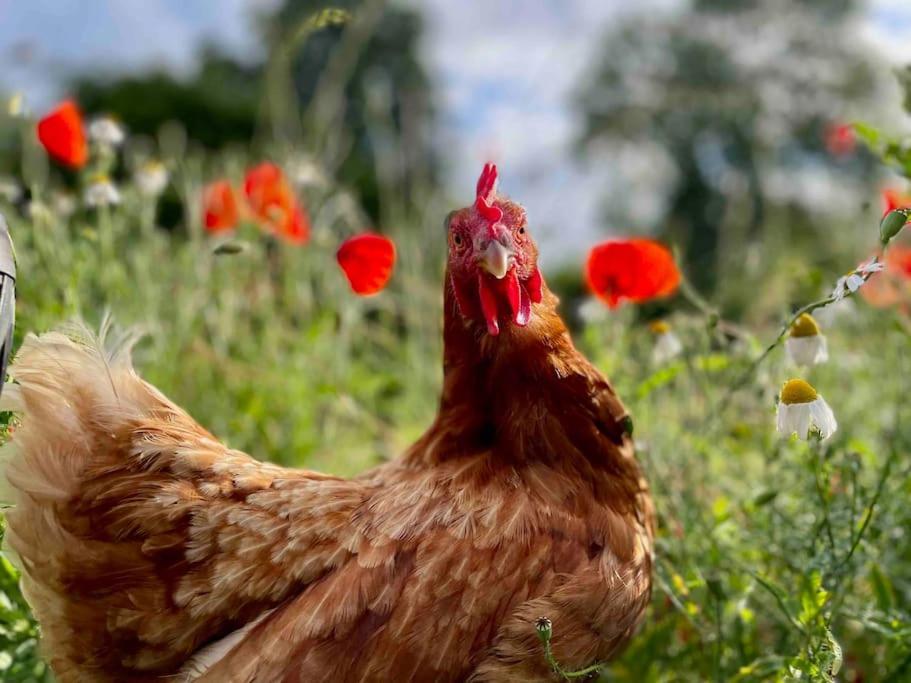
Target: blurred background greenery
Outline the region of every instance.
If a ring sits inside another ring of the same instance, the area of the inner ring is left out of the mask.
[[[242,53],[219,41],[200,45],[188,68],[90,63],[81,69],[54,69],[52,40],[20,27],[53,25],[55,12],[72,23],[65,4],[0,9],[10,109],[0,116],[0,209],[9,219],[19,261],[19,336],[80,315],[96,325],[109,310],[118,323],[147,331],[135,359],[142,373],[230,445],[278,462],[351,475],[401,452],[431,421],[439,386],[443,215],[471,199],[472,179],[488,156],[501,163],[502,188],[527,205],[551,284],[584,352],[609,374],[635,417],[639,451],[654,489],[660,520],[654,605],[628,653],[602,674],[610,681],[911,680],[909,525],[908,330],[906,309],[847,302],[822,316],[833,359],[807,375],[836,410],[842,429],[822,446],[781,440],[773,430],[776,391],[794,371],[779,351],[741,388],[737,380],[794,307],[828,294],[837,278],[876,250],[883,186],[903,190],[908,148],[897,77],[902,30],[911,33],[911,10],[894,3],[845,0],[699,0],[645,3],[637,12],[613,3],[493,3],[458,9],[459,3],[334,2],[349,14],[322,15],[323,2],[285,0],[252,4],[245,30],[257,48]],[[589,299],[581,276],[584,253],[597,239],[643,233],[669,242],[707,303],[696,308],[682,298],[611,312]],[[223,254],[201,223],[200,191],[207,182],[224,177],[239,184],[246,168],[266,157],[283,165],[311,219],[313,236],[307,246],[284,245],[246,221],[232,238],[240,253]],[[129,134],[110,165],[123,202],[96,210],[78,201],[88,177],[50,164],[34,137],[34,119],[67,92],[91,115],[113,115]],[[24,681],[48,677],[36,649],[36,632],[9,562],[0,568],[0,679]],[[371,227],[395,238],[400,256],[391,286],[376,298],[356,299],[335,264],[334,251],[344,237]],[[646,320],[667,317],[683,342],[683,355],[656,365]],[[149,158],[163,161],[171,179],[160,198],[142,194],[133,176]],[[884,138],[863,127],[870,149],[843,127],[857,120],[891,131]],[[188,21],[198,11],[163,4]]]

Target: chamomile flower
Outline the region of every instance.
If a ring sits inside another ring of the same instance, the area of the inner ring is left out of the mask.
[[[0,177],[0,199],[3,199],[10,203],[15,203],[22,197],[23,193],[22,187],[20,185],[15,179],[8,177]]]
[[[153,160],[145,163],[135,172],[134,179],[137,187],[140,193],[144,196],[153,198],[160,196],[167,186],[169,179],[169,174],[166,168],[162,163]]]
[[[608,311],[605,305],[594,296],[587,298],[578,305],[577,312],[580,319],[585,323],[589,325],[594,325],[605,322],[608,317]]]
[[[791,326],[789,336],[785,343],[786,351],[796,365],[803,366],[810,366],[828,361],[827,343],[825,336],[821,334],[819,326],[814,318],[806,312]]]
[[[77,208],[77,202],[75,197],[69,193],[61,192],[56,192],[52,197],[52,207],[55,213],[65,220],[74,214]]]
[[[314,161],[308,158],[301,158],[291,164],[290,171],[290,175],[295,185],[302,188],[309,187],[324,187],[327,183],[327,178],[322,168]]]
[[[84,192],[84,202],[90,207],[101,207],[119,204],[121,200],[120,192],[107,176],[102,175],[94,177]]]
[[[25,108],[23,93],[14,93],[7,102],[7,114],[12,118],[23,118],[29,114],[26,107]]]
[[[90,139],[102,146],[112,148],[117,147],[123,143],[125,139],[125,133],[121,125],[111,117],[103,116],[93,120],[90,124],[88,129]]]
[[[656,320],[649,323],[649,329],[655,337],[655,340],[652,352],[652,360],[657,366],[665,363],[677,356],[682,352],[683,346],[680,340],[666,321],[660,320]]]
[[[811,433],[817,433],[823,440],[828,438],[837,430],[837,422],[831,408],[809,383],[801,379],[791,379],[785,383],[781,391],[777,412],[777,430],[786,437],[794,433],[806,441]]]
[[[38,200],[33,200],[28,202],[25,208],[26,213],[31,220],[36,223],[50,223],[53,219],[53,213],[48,205]]]
[[[832,296],[838,301],[855,292],[865,283],[866,277],[884,269],[884,265],[875,258],[861,265],[856,269],[839,278],[833,291]]]

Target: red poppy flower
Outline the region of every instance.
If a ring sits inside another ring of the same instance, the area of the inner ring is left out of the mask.
[[[882,191],[882,195],[884,210],[882,216],[884,217],[893,210],[907,208],[911,208],[911,195],[905,193],[893,188],[890,188]]]
[[[893,272],[900,277],[911,282],[911,246],[897,245],[893,245],[889,250],[885,258],[886,270]]]
[[[681,277],[670,251],[662,245],[647,238],[605,242],[596,246],[590,251],[586,267],[586,275],[590,289],[611,307],[615,307],[625,300],[639,303],[671,294],[679,287]]]
[[[72,168],[82,168],[88,160],[88,148],[83,123],[82,114],[74,101],[66,100],[37,123],[37,137],[50,156],[60,163]]]
[[[337,253],[337,260],[345,274],[353,291],[358,294],[364,296],[375,294],[384,288],[392,275],[396,256],[395,245],[391,240],[381,235],[370,233],[366,233],[349,238],[343,243]]]
[[[222,180],[210,184],[203,190],[203,201],[204,223],[206,230],[212,234],[235,229],[239,219],[239,208],[234,190],[228,181]]]
[[[885,308],[900,304],[906,307],[911,303],[911,247],[897,244],[890,246],[884,260],[885,268],[881,271],[873,274],[860,290],[862,297],[871,305],[878,308]]]
[[[309,240],[310,226],[307,214],[295,197],[290,185],[281,169],[271,162],[263,162],[248,171],[245,178],[244,189],[250,210],[262,225],[279,236],[295,244],[303,244]]]
[[[849,124],[841,124],[833,123],[826,128],[825,135],[825,146],[829,153],[837,157],[842,157],[850,155],[855,150],[856,144],[856,139],[853,127]]]
[[[295,203],[294,196],[282,170],[274,164],[269,162],[264,162],[249,170],[246,175],[244,183],[244,191],[251,210],[257,218],[271,225],[279,224],[285,221],[290,214]]]

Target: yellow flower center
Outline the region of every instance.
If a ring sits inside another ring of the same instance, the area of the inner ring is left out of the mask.
[[[104,174],[96,174],[91,177],[91,184],[107,184],[110,182],[108,176]]]
[[[801,379],[791,379],[785,383],[781,391],[780,399],[783,404],[790,405],[795,404],[810,403],[816,400],[818,396],[816,390],[807,382]]]
[[[666,334],[671,331],[670,325],[666,322],[662,320],[656,320],[649,323],[648,328],[653,334],[658,335]]]
[[[790,336],[795,338],[817,336],[820,332],[818,324],[811,315],[804,313],[795,321],[790,330]]]

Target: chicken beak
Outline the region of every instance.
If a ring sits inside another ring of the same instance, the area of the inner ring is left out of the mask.
[[[492,239],[483,252],[481,252],[479,260],[480,265],[489,273],[499,280],[503,279],[506,275],[510,266],[510,260],[513,255],[513,252],[496,239]]]

